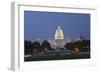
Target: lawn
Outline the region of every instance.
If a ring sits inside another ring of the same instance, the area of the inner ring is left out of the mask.
[[[45,56],[33,56],[25,58],[24,59],[25,62],[30,61],[40,61],[53,60],[62,60],[75,59],[85,59],[90,58],[90,54],[75,54],[73,55],[57,55],[49,56],[51,55]]]

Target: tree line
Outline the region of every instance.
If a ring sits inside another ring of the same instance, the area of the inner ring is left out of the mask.
[[[46,40],[44,40],[41,44],[39,41],[35,41],[33,42],[25,40],[24,43],[24,54],[27,54],[38,53],[42,51],[52,50],[51,44]],[[90,52],[90,40],[82,40],[80,41],[76,41],[68,43],[65,44],[64,47],[65,48],[72,51],[85,52]]]
[[[49,42],[46,40],[44,40],[40,45],[40,42],[36,41],[33,42],[33,43],[30,41],[26,41],[26,39],[24,45],[25,51],[24,49],[25,54],[35,53],[36,51],[36,53],[39,52],[49,50],[51,50],[51,46]]]

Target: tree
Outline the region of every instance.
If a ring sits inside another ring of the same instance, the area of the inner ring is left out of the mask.
[[[49,50],[51,49],[50,43],[46,40],[44,40],[41,45],[43,50],[45,50],[45,48]]]
[[[24,44],[24,53],[27,54],[31,54],[32,50],[32,45],[31,41],[26,41],[25,39]]]
[[[33,48],[38,49],[42,48],[41,47],[40,43],[36,41],[32,43]]]
[[[74,46],[73,43],[67,43],[63,46],[67,49],[72,50]]]
[[[71,50],[75,50],[75,48],[79,48],[77,49],[82,52],[86,52],[90,51],[90,41],[88,40],[84,40],[80,41],[76,41],[72,43],[73,42],[67,43],[66,43],[64,47],[67,49]]]
[[[41,46],[39,42],[37,41],[36,41],[32,43],[33,53],[36,53],[41,51]]]
[[[90,49],[90,40],[83,40],[82,43],[84,46],[84,48],[82,48],[82,51],[86,51],[84,52],[88,51],[89,53]]]

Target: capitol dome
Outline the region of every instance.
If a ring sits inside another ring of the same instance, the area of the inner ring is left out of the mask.
[[[59,25],[55,33],[55,37],[56,41],[58,39],[64,39],[64,35],[63,31]]]

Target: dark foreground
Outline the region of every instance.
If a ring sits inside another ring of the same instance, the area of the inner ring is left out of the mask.
[[[35,56],[25,57],[24,60],[25,62],[30,61],[41,61],[54,60],[62,60],[75,59],[86,59],[90,58],[90,54],[73,54],[71,55],[55,55],[51,56],[53,55],[43,56]]]

